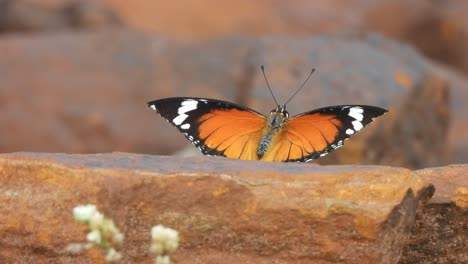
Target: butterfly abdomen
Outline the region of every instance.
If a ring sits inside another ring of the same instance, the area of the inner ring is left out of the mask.
[[[272,136],[271,132],[268,132],[268,133],[264,135],[260,141],[259,145],[258,146],[257,155],[258,153],[259,158],[263,157],[267,151],[269,146],[270,146],[272,139],[273,136]]]

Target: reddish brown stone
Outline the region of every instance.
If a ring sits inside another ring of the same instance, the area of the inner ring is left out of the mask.
[[[407,42],[411,43],[429,57],[453,66],[462,70],[468,73],[468,55],[466,51],[466,45],[468,42],[468,36],[467,32],[468,26],[465,16],[468,5],[465,1],[447,1],[435,2],[420,0],[410,2],[402,0],[392,0],[390,1],[382,1],[365,12],[364,17],[364,30],[368,31],[381,32],[387,36]],[[398,14],[398,19],[395,19],[395,14]]]
[[[94,29],[119,26],[121,25],[120,19],[117,15],[108,5],[104,5],[101,1],[87,0],[0,0],[0,33],[11,32],[42,32],[63,31],[73,29]]]
[[[468,159],[468,133],[464,132],[468,130],[468,104],[466,103],[468,100],[468,90],[467,88],[468,78],[460,72],[456,72],[447,67],[439,65],[434,69],[438,75],[445,79],[449,80],[450,84],[450,97],[449,101],[450,109],[450,120],[449,139],[449,143],[452,147],[452,163],[465,163]]]
[[[254,36],[262,36],[274,34],[309,36],[324,33],[349,32],[378,32],[390,37],[411,43],[430,57],[461,69],[468,73],[468,54],[466,50],[468,39],[468,24],[465,15],[468,5],[463,1],[437,1],[415,0],[410,2],[403,0],[391,0],[369,1],[364,0],[295,1],[293,5],[286,1],[276,1],[260,0],[255,2],[244,0],[233,2],[228,0],[214,1],[206,1],[201,6],[197,0],[188,0],[172,2],[157,0],[150,1],[142,0],[100,0],[114,7],[128,24],[146,31],[157,33],[179,39],[194,40],[219,37],[228,34],[234,34]]]
[[[415,171],[418,175],[427,181],[432,183],[436,188],[436,192],[429,202],[438,204],[455,203],[458,207],[466,209],[468,208],[468,204],[465,203],[468,201],[468,195],[466,191],[468,187],[468,165],[451,165],[443,167],[432,168]]]
[[[466,263],[468,259],[468,165],[452,165],[447,167],[432,168],[415,171],[417,175],[434,185],[436,189],[434,195],[428,204],[424,205],[421,211],[417,213],[416,223],[409,241],[408,245],[405,246],[402,257],[398,263]]]
[[[180,247],[176,254],[178,263],[296,263],[396,263],[413,222],[418,203],[429,198],[433,188],[407,169],[370,166],[313,166],[306,164],[264,163],[205,157],[184,159],[178,158],[125,154],[76,155],[17,153],[0,155],[0,259],[15,262],[30,262],[87,263],[99,260],[99,252],[94,251],[73,255],[63,253],[63,248],[70,243],[83,242],[86,228],[72,220],[72,207],[82,204],[92,203],[113,219],[126,236],[123,249],[124,263],[151,263],[147,254],[150,226],[160,223],[179,230],[181,234]]]
[[[210,97],[235,100],[239,96],[251,73],[245,73],[247,61],[251,55],[250,42],[243,43],[240,47],[228,40],[212,43],[206,43],[194,46],[153,38],[138,32],[128,31],[106,31],[98,33],[64,34],[31,37],[11,36],[2,38],[0,42],[0,63],[0,111],[6,114],[0,115],[1,130],[0,147],[1,152],[24,151],[43,151],[80,153],[89,152],[128,151],[152,153],[170,153],[188,142],[146,107],[146,102],[158,98],[177,95]]]

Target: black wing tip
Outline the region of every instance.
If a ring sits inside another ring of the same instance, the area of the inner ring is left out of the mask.
[[[147,104],[147,108],[149,108],[155,110],[157,109],[155,109],[156,107],[154,102],[156,101],[151,101],[146,103]]]
[[[152,105],[154,105],[161,101],[165,99],[166,99],[168,98],[164,98],[162,99],[158,99],[149,101],[146,103],[148,106],[149,107]]]
[[[378,107],[375,107],[377,113],[376,117],[381,116],[387,113],[388,111],[389,113],[389,110]]]
[[[357,105],[355,106],[361,107],[365,109],[370,110],[373,112],[373,116],[376,117],[378,117],[385,114],[386,113],[390,111],[388,110],[380,107],[368,105]]]
[[[380,114],[378,115],[381,115],[387,113],[389,110],[375,106],[372,107]]]

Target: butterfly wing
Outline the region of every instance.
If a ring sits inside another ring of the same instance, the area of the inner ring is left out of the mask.
[[[157,111],[157,113],[177,128],[188,139],[206,155],[223,156],[231,158],[250,160],[254,160],[258,159],[257,152],[257,148],[262,136],[266,123],[266,118],[258,112],[229,102],[211,99],[199,98],[178,98],[168,98],[152,101],[148,103],[148,107]]]
[[[333,106],[318,109],[298,115],[288,120],[273,145],[271,150],[262,158],[263,160],[284,161],[307,161],[325,156],[330,152],[342,146],[344,141],[370,123],[377,117],[388,111],[374,106],[358,105],[343,105],[341,106]]]

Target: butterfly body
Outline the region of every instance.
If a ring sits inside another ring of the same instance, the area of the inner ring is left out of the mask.
[[[263,158],[272,144],[272,141],[275,140],[287,121],[289,114],[284,108],[277,107],[277,108],[271,111],[264,130],[263,131],[263,135],[260,141],[258,146],[257,153],[259,159]]]
[[[386,110],[373,106],[357,105],[346,105],[326,107],[306,112],[290,118],[285,106],[279,106],[271,111],[269,118],[251,109],[232,103],[215,99],[188,97],[173,97],[148,102],[148,106],[177,128],[180,132],[206,155],[222,156],[232,158],[247,160],[278,161],[307,161],[321,157],[342,146],[344,141],[370,123],[374,118],[384,114]]]

